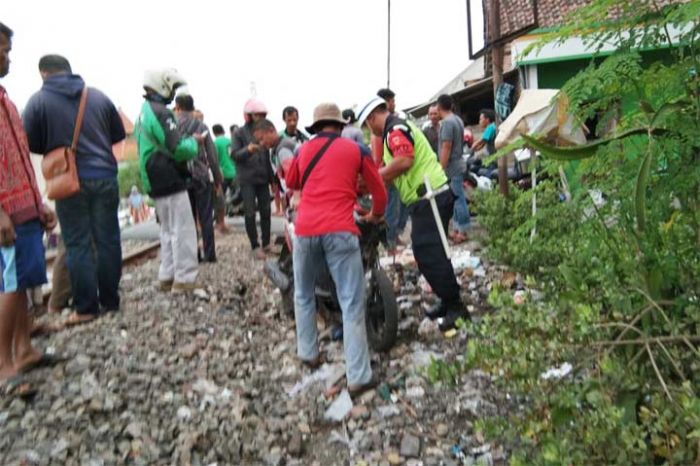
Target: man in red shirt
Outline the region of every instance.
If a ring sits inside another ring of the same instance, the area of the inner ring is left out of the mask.
[[[358,175],[362,176],[373,198],[372,210],[363,220],[373,222],[381,221],[386,203],[386,190],[368,148],[340,135],[346,122],[336,104],[327,103],[318,105],[314,111],[314,124],[306,130],[316,137],[303,145],[285,177],[288,188],[302,191],[295,227],[296,236],[293,247],[294,278],[295,290],[294,303],[299,359],[313,367],[320,362],[317,340],[315,286],[318,264],[325,260],[333,279],[342,311],[347,382],[350,395],[356,395],[374,385],[370,364],[365,322],[364,274],[359,244],[359,231],[353,216]]]
[[[6,382],[10,378],[33,367],[43,359],[42,354],[32,347],[30,337],[30,320],[27,290],[46,284],[46,273],[45,254],[42,240],[44,228],[51,229],[56,226],[56,218],[53,212],[43,206],[30,159],[28,143],[17,109],[8,97],[4,87],[0,86],[0,327],[0,381]],[[0,79],[9,73],[12,31],[0,22]]]

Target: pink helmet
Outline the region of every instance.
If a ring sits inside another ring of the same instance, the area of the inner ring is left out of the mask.
[[[473,134],[470,128],[465,128],[463,136],[464,138],[464,143],[467,147],[471,148],[473,144],[474,140]]]
[[[265,104],[255,98],[251,98],[245,103],[244,108],[244,114],[251,114],[260,113],[267,114],[268,112]]]

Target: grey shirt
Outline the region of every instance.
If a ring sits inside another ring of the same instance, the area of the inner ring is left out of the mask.
[[[461,119],[456,114],[451,114],[441,121],[438,143],[438,159],[440,159],[440,155],[442,151],[443,142],[448,141],[452,142],[450,157],[445,172],[449,178],[463,175],[464,169],[464,162],[462,158],[463,154],[464,132],[464,125]]]
[[[341,136],[346,138],[351,139],[360,144],[365,144],[364,135],[361,129],[353,125],[346,125],[342,132]]]

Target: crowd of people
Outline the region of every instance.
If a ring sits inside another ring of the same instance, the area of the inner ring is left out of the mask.
[[[271,256],[271,216],[292,207],[296,212],[293,254],[295,318],[299,360],[313,368],[320,364],[315,316],[314,285],[319,263],[325,261],[336,285],[342,313],[348,388],[352,396],[374,385],[364,320],[364,277],[354,210],[358,194],[371,194],[372,208],[360,221],[387,223],[387,252],[392,255],[406,240],[400,237],[410,218],[410,242],[419,270],[440,300],[425,313],[447,331],[459,318],[469,318],[438,224],[455,243],[466,240],[470,225],[470,213],[464,190],[464,123],[455,112],[451,97],[443,94],[429,110],[429,123],[422,130],[396,107],[396,95],[389,89],[382,89],[354,109],[341,110],[335,103],[319,103],[305,132],[298,127],[299,111],[293,106],[284,107],[280,132],[269,119],[266,105],[254,98],[245,102],[243,126],[231,125],[228,138],[221,123],[213,125],[211,135],[189,92],[182,92],[187,81],[174,69],[146,71],[143,82],[144,99],[135,128],[141,178],[145,193],[153,199],[160,230],[160,263],[157,286],[162,292],[185,293],[196,289],[199,262],[216,262],[215,230],[226,234],[226,192],[241,190],[245,227],[253,258],[262,259]],[[119,192],[116,161],[111,147],[126,137],[116,106],[100,90],[87,86],[65,57],[47,54],[38,64],[43,84],[20,115],[0,85],[0,143],[3,169],[0,173],[0,271],[0,380],[10,379],[47,359],[31,347],[31,304],[26,293],[47,282],[42,233],[59,223],[67,273],[62,275],[66,285],[55,289],[49,308],[58,312],[70,302],[73,310],[65,324],[81,324],[120,309],[119,289],[122,255],[118,218]],[[30,151],[41,155],[71,144],[76,126],[75,157],[79,191],[55,201],[56,214],[43,202],[29,158]],[[12,31],[0,23],[0,78],[9,72]],[[475,145],[491,149],[495,135],[492,112],[482,111],[486,135]],[[140,209],[144,201],[138,190],[131,190],[131,209]]]

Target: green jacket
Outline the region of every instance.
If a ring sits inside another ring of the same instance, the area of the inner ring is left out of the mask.
[[[448,181],[445,173],[423,132],[412,123],[392,115],[387,120],[384,131],[384,142],[383,161],[388,166],[393,160],[393,155],[388,143],[388,137],[392,131],[400,130],[412,144],[414,151],[414,159],[411,168],[393,181],[394,185],[398,190],[402,203],[409,205],[419,200],[424,192],[425,187],[424,176],[427,175],[433,190],[443,186]]]
[[[198,142],[192,137],[181,137],[177,129],[177,124],[174,114],[162,103],[146,99],[142,107],[141,113],[137,121],[137,140],[139,152],[140,171],[145,191],[155,198],[170,195],[187,189],[187,180],[190,176],[185,163],[198,155]]]

